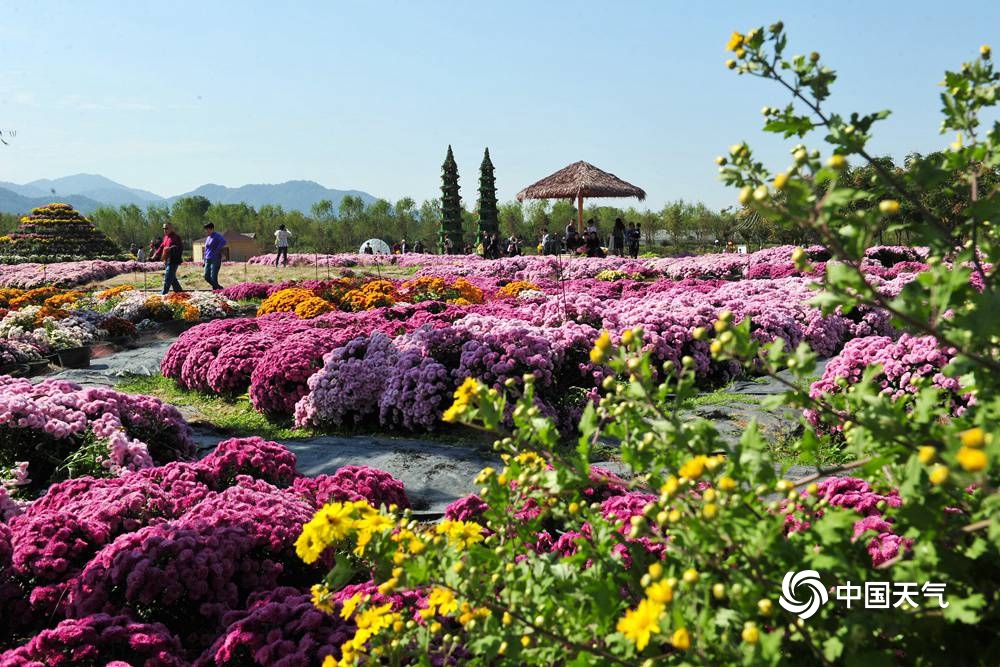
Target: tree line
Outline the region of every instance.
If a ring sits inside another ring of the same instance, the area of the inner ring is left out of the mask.
[[[355,196],[346,196],[336,206],[327,199],[315,203],[308,214],[276,205],[265,205],[257,209],[246,204],[216,204],[199,195],[178,200],[172,206],[152,205],[145,209],[135,205],[99,208],[90,215],[96,226],[126,250],[133,244],[146,245],[161,234],[163,222],[171,222],[187,244],[204,236],[203,224],[213,222],[216,230],[256,234],[264,253],[273,246],[273,232],[283,223],[293,234],[292,251],[329,253],[355,251],[369,238],[381,238],[391,245],[405,238],[411,246],[419,239],[431,251],[437,248],[442,216],[441,199],[427,200],[418,205],[411,197],[393,202],[381,198],[370,204]],[[615,218],[641,224],[644,250],[671,253],[696,252],[722,247],[730,240],[757,248],[772,243],[808,244],[815,240],[800,228],[781,227],[745,208],[712,209],[702,203],[679,200],[668,203],[658,211],[610,206],[586,206],[583,218],[594,219],[604,235],[609,234]],[[568,222],[576,223],[576,204],[567,200],[533,200],[523,203],[512,201],[498,205],[499,228],[502,237],[519,236],[532,246],[546,229],[561,234]],[[882,174],[869,167],[846,170],[839,178],[843,182],[879,189],[886,173],[903,180],[912,177],[911,171],[944,170],[939,154],[908,156],[902,165],[895,165],[890,158],[877,158]],[[925,189],[925,206],[959,217],[968,202],[969,184],[942,180],[936,188]],[[462,235],[468,245],[475,243],[478,229],[478,213],[461,206]],[[993,189],[1000,183],[996,169],[984,169],[980,178],[980,188]],[[15,230],[20,218],[11,214],[0,214],[0,234]],[[908,240],[886,229],[883,242],[904,243]],[[899,217],[908,218],[918,215],[904,206]],[[857,206],[871,206],[873,202],[859,202]]]
[[[143,246],[162,234],[162,224],[170,221],[187,244],[204,237],[203,225],[212,221],[217,231],[255,234],[265,252],[273,245],[273,232],[283,223],[293,234],[292,252],[314,252],[327,253],[356,251],[366,239],[380,238],[391,244],[405,238],[411,245],[420,239],[431,252],[437,247],[441,220],[441,200],[426,200],[418,206],[412,198],[405,198],[392,202],[382,199],[369,204],[357,197],[347,196],[336,206],[328,200],[316,201],[308,214],[274,205],[263,205],[259,209],[245,204],[216,204],[199,195],[178,200],[171,207],[152,205],[144,209],[135,205],[99,208],[89,215],[95,226],[126,250],[133,244]],[[660,211],[638,210],[633,207],[590,206],[585,208],[585,219],[594,219],[603,233],[609,234],[616,217],[642,224],[645,245],[652,247],[711,247],[716,239],[724,243],[734,226],[735,214],[730,211],[714,211],[700,203],[677,201],[666,205]],[[566,201],[534,200],[523,204],[514,200],[498,205],[500,233],[504,238],[515,235],[533,244],[545,230],[561,233],[568,223],[576,221],[576,206]],[[461,211],[463,237],[468,244],[475,243],[478,227],[478,214],[463,207]],[[15,230],[20,218],[12,214],[0,214],[0,233]]]

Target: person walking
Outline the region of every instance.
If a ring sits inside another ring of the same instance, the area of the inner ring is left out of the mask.
[[[287,266],[288,260],[288,252],[289,240],[292,235],[286,228],[285,224],[281,224],[278,229],[274,232],[276,252],[275,266],[277,267],[279,262],[283,257],[283,266]]]
[[[215,231],[213,223],[209,222],[203,226],[208,235],[204,245],[204,278],[214,290],[221,290],[222,286],[218,282],[218,276],[222,261],[222,248],[226,246],[226,241],[222,234]]]
[[[611,249],[612,253],[618,256],[624,256],[625,252],[625,239],[626,229],[621,217],[615,219],[615,222],[612,231],[612,238]]]
[[[148,248],[148,257],[149,261],[154,261],[154,257],[156,252],[162,241],[162,237],[157,236],[150,241]]]
[[[626,231],[626,240],[628,244],[628,254],[633,259],[637,259],[641,234],[640,230],[636,227],[635,223],[629,223],[629,227]]]
[[[176,292],[182,292],[183,290],[177,278],[177,270],[182,262],[183,250],[183,242],[170,223],[164,223],[163,228],[164,238],[152,256],[153,260],[162,259],[164,263],[164,281],[161,295],[165,295],[172,289]]]

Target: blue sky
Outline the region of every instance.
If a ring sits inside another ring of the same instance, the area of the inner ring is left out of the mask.
[[[736,194],[718,183],[713,157],[740,140],[749,140],[775,169],[786,165],[788,145],[761,132],[760,107],[788,101],[776,86],[726,71],[724,45],[731,31],[784,20],[793,54],[817,50],[840,75],[830,107],[840,111],[894,109],[872,148],[899,157],[913,150],[925,152],[946,146],[953,138],[938,136],[938,83],[944,70],[976,56],[983,42],[1000,49],[1000,3],[880,2],[784,3],[642,1],[638,2],[407,2],[347,2],[45,2],[7,3],[0,33],[0,130],[17,130],[14,140],[0,151],[0,180],[23,182],[87,171],[164,195],[180,194],[208,181],[231,186],[309,178],[329,187],[359,189],[393,200],[409,195],[418,201],[439,196],[440,166],[450,142],[459,164],[464,202],[473,203],[483,148],[488,145],[496,168],[500,200],[510,200],[521,187],[582,158],[646,189],[650,209],[676,199],[700,200],[717,209],[734,203]]]

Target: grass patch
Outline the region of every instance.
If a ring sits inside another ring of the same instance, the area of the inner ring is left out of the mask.
[[[447,425],[431,434],[425,433],[389,433],[375,429],[359,427],[355,429],[321,430],[306,428],[294,428],[290,420],[276,424],[254,409],[248,398],[240,397],[232,399],[178,388],[174,381],[158,374],[151,376],[130,375],[116,384],[115,389],[124,393],[151,395],[177,407],[196,413],[196,417],[190,421],[207,425],[230,437],[260,436],[267,440],[282,441],[313,438],[325,435],[375,437],[381,440],[400,439],[412,439],[484,449],[490,449],[495,437],[460,425]]]
[[[131,394],[142,394],[154,396],[172,405],[195,412],[199,416],[194,422],[200,421],[228,435],[235,437],[259,436],[269,440],[285,440],[315,437],[320,434],[314,430],[293,428],[291,423],[279,424],[273,423],[260,413],[256,412],[247,398],[228,399],[181,389],[171,380],[158,374],[153,376],[128,376],[115,386],[116,390]]]
[[[325,280],[340,277],[342,272],[348,270],[357,275],[403,279],[414,275],[421,267],[387,265],[343,268],[303,266],[295,267],[276,267],[269,265],[251,265],[242,263],[223,265],[220,271],[219,281],[224,287],[244,282],[274,283],[295,280]],[[125,284],[135,285],[158,293],[162,285],[163,265],[158,262],[147,262],[144,272],[131,272],[78,288],[88,290],[98,290]],[[209,289],[203,277],[204,269],[201,264],[187,263],[178,268],[178,280],[185,289]]]
[[[849,462],[851,458],[846,454],[838,443],[828,438],[822,439],[814,461],[796,446],[800,439],[800,432],[782,434],[766,439],[767,448],[775,463],[782,466],[791,465],[803,465],[823,467],[829,467]]]
[[[721,389],[714,392],[701,394],[686,402],[684,407],[693,407],[718,405],[720,406],[737,404],[752,405],[760,405],[762,397],[729,392],[724,389]]]

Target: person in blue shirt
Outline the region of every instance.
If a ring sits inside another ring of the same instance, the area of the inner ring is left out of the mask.
[[[211,286],[215,290],[219,290],[223,288],[218,282],[218,276],[222,261],[222,249],[226,244],[225,238],[219,233],[215,231],[213,223],[208,223],[204,225],[207,235],[204,248],[204,278]]]

